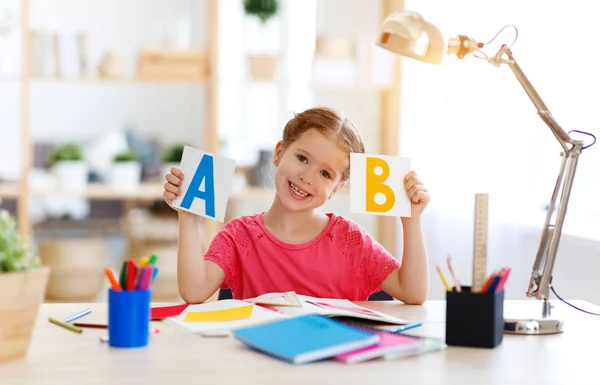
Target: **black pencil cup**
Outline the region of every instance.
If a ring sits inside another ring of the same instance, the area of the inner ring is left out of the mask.
[[[502,342],[504,325],[503,307],[504,303],[504,290],[491,293],[472,293],[469,286],[462,286],[460,293],[453,290],[446,293],[446,345],[451,346],[459,346],[489,348],[494,348]]]

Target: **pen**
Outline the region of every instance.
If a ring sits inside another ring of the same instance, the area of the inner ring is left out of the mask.
[[[69,323],[86,315],[90,313],[91,313],[91,308],[88,308],[67,318],[64,322]]]
[[[413,322],[415,323],[411,323],[392,329],[386,329],[388,330],[395,333],[400,333],[410,329],[418,327],[422,325],[422,323],[420,322]]]
[[[451,291],[451,288],[448,283],[440,267],[436,264],[436,268],[441,280],[447,291]]]
[[[82,329],[73,325],[66,323],[51,317],[49,317],[49,320],[50,322],[67,329],[77,333],[82,333]]]

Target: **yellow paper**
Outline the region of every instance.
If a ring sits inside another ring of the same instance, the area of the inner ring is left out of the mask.
[[[250,305],[227,309],[208,311],[204,311],[188,312],[183,320],[186,322],[211,322],[232,321],[246,319],[250,317],[252,313],[253,306],[251,303]]]

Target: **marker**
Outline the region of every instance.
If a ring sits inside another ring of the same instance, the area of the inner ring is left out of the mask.
[[[498,284],[496,287],[496,291],[500,291],[503,290],[505,284],[510,273],[511,269],[512,268],[506,267],[504,269],[504,274],[502,275]]]
[[[152,276],[152,282],[150,283],[153,283],[157,275],[159,270],[158,266],[154,266],[154,268]]]
[[[50,322],[67,329],[74,332],[78,333],[82,333],[82,329],[73,325],[65,323],[59,320],[49,317],[49,320]]]
[[[143,267],[149,263],[149,261],[148,257],[142,257],[139,264],[140,268]]]
[[[64,321],[67,323],[69,323],[86,315],[90,313],[91,313],[91,307],[69,317]]]
[[[120,273],[120,277],[119,282],[121,287],[124,289],[126,288],[127,276],[127,261],[123,261]]]
[[[150,264],[155,265],[157,260],[157,258],[156,254],[152,254],[148,262],[148,264]]]
[[[115,291],[121,291],[122,289],[121,285],[120,285],[115,276],[111,268],[106,268],[104,271],[106,276],[108,278],[112,288]]]

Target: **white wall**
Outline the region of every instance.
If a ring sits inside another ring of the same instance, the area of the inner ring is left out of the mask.
[[[507,265],[513,269],[507,287],[507,298],[524,298],[545,217],[543,207],[550,198],[558,171],[560,146],[549,129],[539,118],[533,105],[507,66],[497,68],[481,60],[466,57],[463,61],[447,59],[442,66],[433,66],[407,59],[403,60],[403,85],[401,154],[410,156],[431,191],[432,201],[425,215],[426,234],[432,265],[438,263],[446,270],[445,257],[452,254],[461,282],[471,284],[474,192],[488,192],[490,196],[488,271]],[[512,48],[515,58],[563,128],[590,131],[600,138],[600,120],[596,115],[600,75],[596,69],[600,53],[595,47],[595,38],[599,31],[594,4],[583,0],[569,1],[506,1],[500,2],[467,0],[450,3],[438,0],[406,1],[406,9],[418,12],[437,26],[446,37],[464,33],[486,43],[505,25],[515,24],[520,36]],[[584,151],[581,157],[555,266],[553,282],[558,293],[565,298],[578,298],[600,303],[600,285],[594,273],[600,270],[600,204],[597,197],[600,192],[600,143]],[[502,42],[510,45],[515,36],[513,30],[507,28],[485,52],[494,54]],[[432,299],[444,298],[444,291],[433,267],[431,273]],[[580,136],[589,144],[590,138]]]

